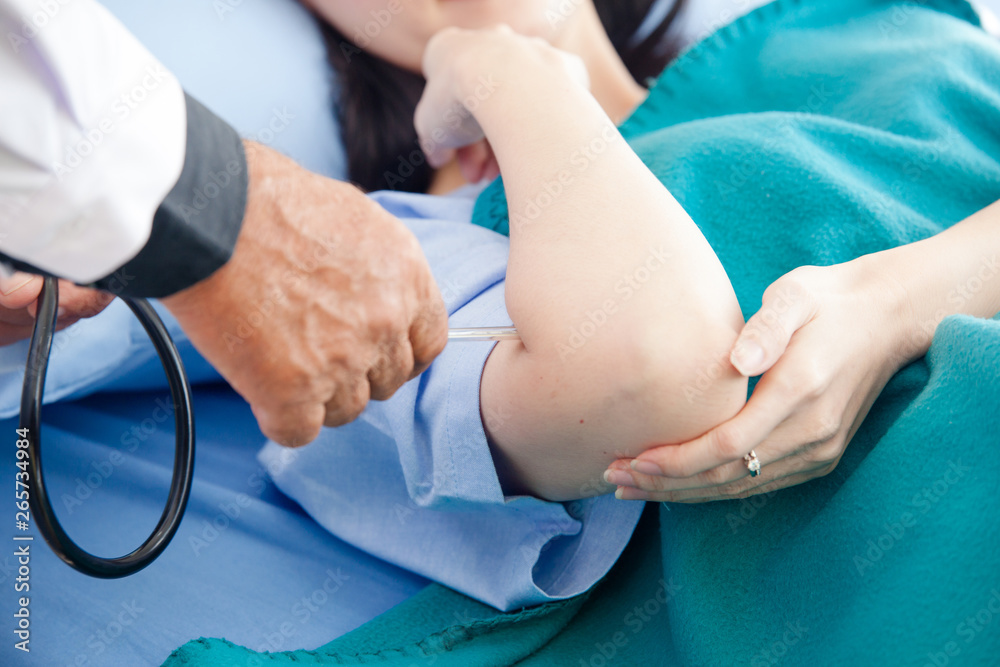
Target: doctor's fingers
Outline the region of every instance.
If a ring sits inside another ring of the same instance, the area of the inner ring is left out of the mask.
[[[424,371],[439,354],[444,350],[448,340],[448,314],[442,295],[432,277],[426,286],[421,306],[409,329],[410,354],[412,355],[412,368],[408,379],[415,377]],[[426,275],[431,276],[429,266]]]
[[[262,404],[248,401],[260,428],[265,436],[286,447],[296,447],[304,445],[316,439],[323,425],[325,409],[321,403],[303,403],[291,405]]]
[[[36,320],[26,307],[12,309],[0,307],[0,325],[7,327],[27,327],[30,335],[30,330]]]
[[[41,292],[43,281],[41,276],[16,271],[13,275],[0,279],[0,320],[15,323],[27,323],[24,319],[25,314],[33,320],[36,314],[37,300]],[[59,305],[65,316],[88,317],[99,313],[113,300],[114,296],[102,291],[81,287],[65,280],[59,280]],[[9,311],[19,312],[16,320]]]
[[[0,346],[5,346],[31,337],[33,329],[33,325],[25,325],[13,324],[5,322],[0,322]]]
[[[99,290],[82,287],[65,280],[59,280],[59,316],[60,322],[72,320],[76,321],[80,319],[92,317],[103,311],[116,298],[113,294]],[[37,300],[27,306],[27,311],[32,317],[36,317],[37,305]]]
[[[390,397],[410,378],[414,368],[414,355],[408,334],[404,334],[395,340],[382,344],[375,360],[367,371],[367,380],[370,387],[370,398],[376,400],[384,400]]]
[[[362,413],[371,397],[371,389],[367,375],[359,373],[345,374],[342,379],[336,383],[335,391],[332,399],[326,403],[325,410],[324,425],[330,427],[340,426],[354,420]]]
[[[0,308],[15,310],[22,309],[37,300],[44,280],[40,276],[18,271],[7,277],[0,278]]]
[[[22,308],[15,311],[0,309],[0,346],[8,345],[23,340],[27,340],[33,335],[35,319],[27,314],[26,309]],[[60,316],[57,321],[55,331],[61,331],[78,322],[81,318],[73,316]]]

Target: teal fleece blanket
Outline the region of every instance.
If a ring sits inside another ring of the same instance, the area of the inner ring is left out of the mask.
[[[584,596],[514,613],[501,613],[435,585],[365,626],[314,651],[262,655],[220,640],[202,639],[177,649],[167,665],[360,664],[397,665],[750,665],[997,665],[1000,653],[1000,321],[951,316],[938,327],[927,358],[905,368],[888,384],[833,474],[800,486],[749,499],[700,505],[650,504],[626,552],[609,575]],[[1000,198],[1000,46],[979,28],[978,18],[967,3],[956,1],[779,0],[729,25],[688,51],[659,78],[649,98],[621,129],[634,148],[698,223],[728,270],[746,317],[756,311],[766,285],[797,265],[829,264],[928,237]],[[501,183],[482,193],[474,222],[506,233],[507,216]],[[997,257],[985,256],[971,268],[984,281],[1000,279]],[[983,288],[974,281],[955,290]]]

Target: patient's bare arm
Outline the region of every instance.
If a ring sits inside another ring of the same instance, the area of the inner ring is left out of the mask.
[[[728,363],[729,350],[744,323],[730,282],[709,244],[679,204],[634,154],[586,88],[570,76],[559,53],[546,44],[502,30],[469,32],[452,30],[433,39],[425,59],[429,95],[442,96],[441,86],[451,86],[455,100],[477,101],[466,104],[494,150],[504,178],[511,220],[511,248],[506,287],[507,308],[521,335],[521,341],[499,343],[488,360],[481,383],[481,410],[503,487],[507,494],[526,493],[553,500],[573,499],[613,491],[600,477],[609,463],[617,458],[634,456],[655,445],[689,440],[734,415],[745,402],[747,381]],[[430,126],[426,106],[418,111],[417,126],[426,137]],[[465,131],[474,137],[476,123],[466,123]]]

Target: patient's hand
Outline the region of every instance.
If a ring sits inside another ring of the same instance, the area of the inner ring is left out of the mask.
[[[474,108],[487,100],[499,88],[515,79],[520,83],[528,76],[556,83],[564,80],[588,89],[589,80],[585,66],[578,57],[554,47],[542,39],[523,36],[502,25],[494,28],[475,30],[448,28],[437,33],[428,43],[423,60],[423,69],[427,84],[416,110],[414,122],[430,165],[438,169],[457,157],[467,182],[476,182],[497,172],[496,160],[474,113]]]
[[[424,63],[429,82],[415,120],[422,137],[439,145],[426,147],[435,164],[448,158],[451,149],[487,138],[503,173],[510,220],[510,251],[505,289],[506,306],[521,339],[499,343],[488,358],[480,386],[480,408],[501,486],[507,495],[529,494],[550,500],[569,500],[613,491],[600,475],[617,457],[634,456],[657,444],[691,439],[736,414],[746,399],[746,380],[728,363],[727,354],[744,322],[734,292],[720,262],[694,222],[621,137],[607,113],[573,71],[576,61],[545,43],[500,29],[475,31],[444,30],[429,45]],[[700,382],[697,373],[709,363],[718,365],[699,400],[685,401],[686,389]],[[439,126],[456,103],[469,116],[449,129]]]
[[[761,309],[747,322],[732,350],[732,363],[748,377],[764,373],[747,405],[734,417],[693,441],[650,449],[633,460],[623,459],[613,463],[605,479],[620,486],[619,498],[679,502],[694,502],[744,497],[798,484],[832,472],[866,414],[891,376],[911,358],[898,345],[912,319],[905,289],[869,256],[844,264],[827,267],[801,267],[780,278],[765,291]],[[743,456],[754,449],[762,465],[759,476],[750,477]]]
[[[43,281],[42,277],[21,272],[17,272],[8,278],[0,279],[0,346],[10,344],[30,337],[35,323],[37,300],[42,288]],[[57,322],[57,330],[64,329],[81,319],[91,317],[101,312],[115,298],[111,294],[78,286],[68,281],[59,280],[59,316]]]

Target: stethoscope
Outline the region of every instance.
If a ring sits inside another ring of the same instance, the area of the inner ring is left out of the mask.
[[[110,558],[96,556],[79,547],[67,534],[56,517],[44,482],[41,437],[41,406],[47,369],[57,317],[58,283],[56,278],[46,276],[38,301],[36,319],[29,348],[21,400],[19,435],[28,440],[28,454],[29,504],[37,526],[46,541],[59,558],[84,574],[100,578],[119,578],[133,574],[146,567],[162,553],[178,529],[188,500],[193,480],[195,444],[195,430],[190,386],[178,351],[165,326],[153,308],[146,300],[121,297],[139,320],[152,341],[159,355],[168,379],[175,415],[176,442],[172,477],[167,501],[158,523],[147,539],[135,550],[123,556]]]
[[[184,513],[193,482],[195,445],[195,430],[191,390],[180,355],[166,327],[154,309],[145,299],[121,297],[142,325],[154,345],[166,373],[174,407],[176,436],[173,470],[167,501],[156,527],[139,547],[124,556],[109,558],[96,556],[79,547],[63,529],[56,516],[45,486],[42,462],[41,429],[41,407],[47,368],[57,319],[58,283],[56,278],[46,276],[38,301],[36,319],[29,348],[21,399],[19,436],[26,440],[29,505],[37,527],[48,544],[61,560],[84,574],[105,579],[125,577],[145,568],[162,553],[177,531]],[[448,340],[467,341],[493,341],[519,338],[515,327],[449,328]]]

